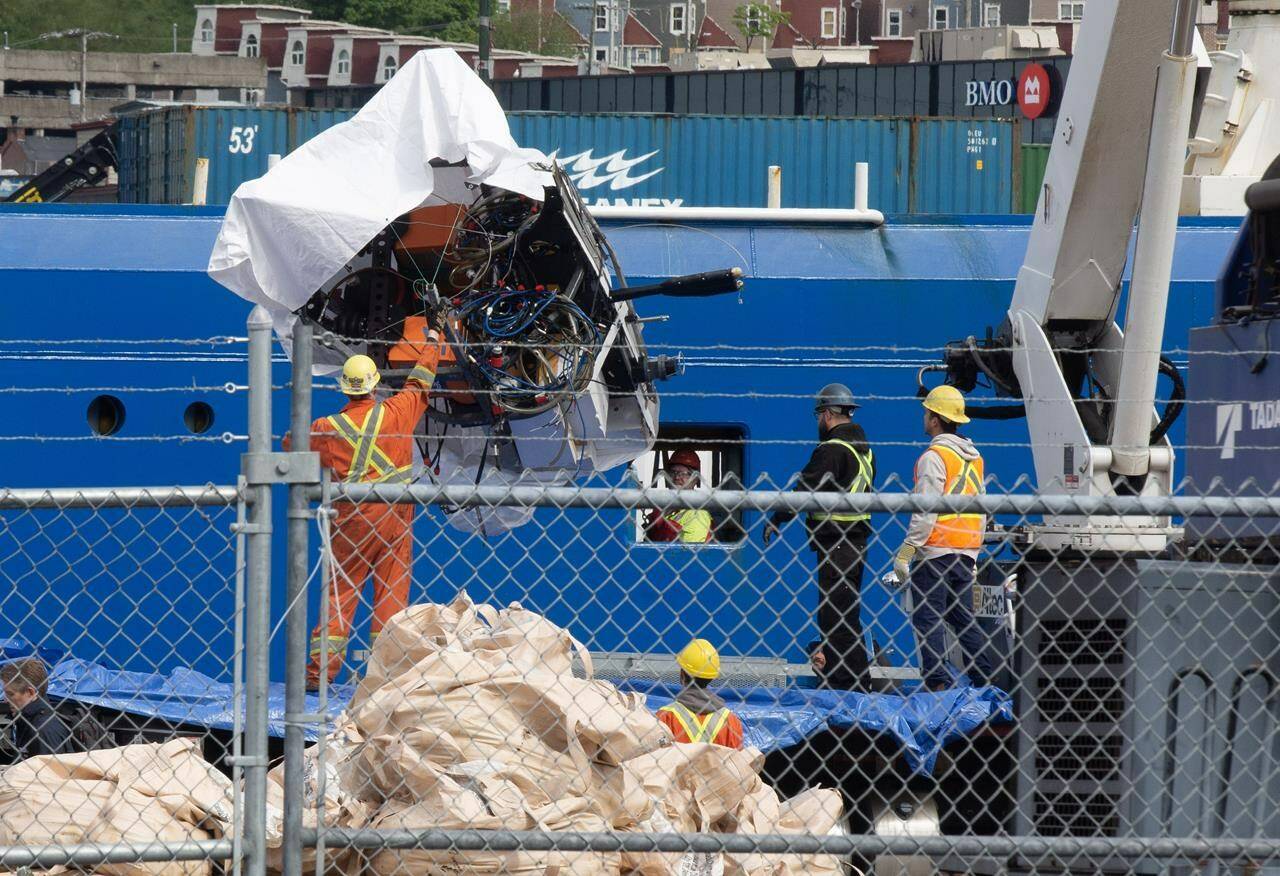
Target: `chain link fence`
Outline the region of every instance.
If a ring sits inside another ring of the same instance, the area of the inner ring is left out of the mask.
[[[0,870],[67,868],[96,872],[465,873],[1280,873],[1280,592],[1275,552],[1280,506],[1273,487],[1234,497],[1218,489],[1159,497],[1080,498],[988,483],[986,495],[918,496],[885,475],[872,493],[806,492],[762,480],[742,488],[743,445],[691,435],[640,460],[625,475],[566,484],[332,484],[303,441],[280,453],[271,427],[270,323],[250,321],[250,440],[238,483],[224,487],[0,492],[4,693],[11,707],[23,699],[32,658],[50,670],[45,698],[105,736],[88,751],[25,759],[0,771]],[[905,563],[900,549],[914,514],[933,526],[980,514],[987,537],[975,554],[925,550]],[[1139,554],[1102,549],[1083,536],[1098,531],[1155,533],[1163,547]],[[295,438],[311,423],[309,362],[299,345],[291,421]],[[678,448],[694,451],[701,479],[666,482]],[[283,638],[285,660],[271,660],[270,642]]]

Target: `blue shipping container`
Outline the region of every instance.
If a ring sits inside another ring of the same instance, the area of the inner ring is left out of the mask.
[[[869,205],[888,213],[1011,213],[1017,170],[1017,125],[1009,120],[772,118],[509,113],[510,131],[518,143],[545,151],[563,162],[588,203],[637,206],[766,206],[767,168],[774,164],[783,168],[782,203],[786,207],[837,208],[854,206],[854,164],[864,160],[870,165]],[[240,183],[265,173],[268,153],[284,154],[355,113],[350,110],[322,110],[176,107],[127,117],[121,121],[121,201],[144,203],[190,203],[195,157],[210,158],[208,204],[226,203]]]
[[[509,113],[511,133],[517,142],[553,154],[564,164],[588,204],[765,207],[768,166],[782,166],[782,204],[786,207],[853,207],[855,163],[863,160],[870,164],[869,204],[887,212],[909,211],[910,120],[899,119],[732,118],[695,116],[565,115]]]
[[[1015,209],[1017,158],[1022,153],[1016,141],[1020,128],[1008,121],[969,119],[917,120],[913,128],[911,187],[911,212],[971,214],[1012,213]]]
[[[201,156],[210,160],[206,203],[226,204],[240,183],[265,174],[270,153],[285,154],[290,150],[290,110],[247,107],[215,107],[183,106],[153,110],[123,117],[120,121],[120,201],[127,203],[183,204],[192,202],[195,160]]]

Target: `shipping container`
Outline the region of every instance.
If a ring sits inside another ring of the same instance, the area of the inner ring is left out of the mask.
[[[1019,130],[1009,120],[737,118],[510,113],[511,131],[517,142],[555,155],[565,166],[589,204],[759,207],[766,205],[767,167],[782,167],[782,206],[839,208],[853,206],[854,164],[869,162],[869,205],[886,213],[1007,213],[1012,210]]]
[[[614,114],[576,115],[508,113],[511,132],[518,143],[543,150],[563,162],[588,203],[637,206],[766,206],[767,168],[775,164],[783,168],[782,204],[791,207],[853,207],[855,164],[863,160],[870,165],[868,205],[887,213],[1010,213],[1016,187],[1018,127],[1010,120],[897,119],[821,119],[766,117],[650,116]],[[322,131],[353,116],[352,110],[252,109],[174,107],[128,116],[121,120],[121,201],[141,203],[190,203],[195,158],[210,159],[208,203],[226,203],[240,183],[264,174],[270,152],[287,153]]]
[[[950,120],[930,119],[916,121],[912,128],[910,213],[988,214],[1012,212],[1017,166],[1019,127],[1000,120]]]
[[[564,115],[511,113],[508,119],[516,142],[553,154],[563,163],[588,204],[759,207],[766,206],[767,168],[776,164],[783,168],[782,205],[788,207],[853,207],[854,163],[870,163],[869,204],[891,213],[908,211],[910,120],[682,117],[617,115]]]
[[[1030,214],[1035,212],[1048,160],[1050,146],[1042,144],[1025,144],[1021,145],[1020,178],[1017,212]]]
[[[192,202],[195,158],[209,158],[209,172],[206,199],[209,204],[225,204],[241,182],[261,176],[267,169],[268,155],[288,153],[290,144],[290,110],[249,107],[221,107],[175,106],[123,116],[120,121],[120,201],[126,203],[184,204]]]

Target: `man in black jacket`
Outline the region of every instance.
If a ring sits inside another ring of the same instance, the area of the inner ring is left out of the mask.
[[[809,544],[817,556],[819,595],[818,617],[823,660],[814,660],[815,666],[821,663],[820,682],[829,688],[868,689],[868,662],[860,617],[860,594],[869,528],[869,514],[844,513],[811,513],[807,520]],[[871,492],[875,474],[874,457],[862,428],[851,420],[852,411],[858,407],[849,388],[839,383],[826,385],[818,395],[814,411],[818,419],[819,444],[798,477],[795,490],[849,492]],[[765,526],[764,541],[766,546],[795,515],[781,510]]]
[[[0,665],[0,682],[3,686],[4,698],[15,715],[10,729],[19,760],[45,755],[70,753],[76,750],[70,731],[47,700],[48,674],[44,662],[37,658],[27,658]]]

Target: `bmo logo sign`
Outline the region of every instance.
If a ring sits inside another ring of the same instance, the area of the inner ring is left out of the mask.
[[[1052,81],[1048,69],[1035,63],[1026,65],[1017,79],[969,80],[964,83],[964,105],[969,108],[1007,106],[1016,102],[1022,114],[1029,119],[1036,119],[1047,113],[1053,97]]]
[[[1051,96],[1051,85],[1048,71],[1040,64],[1029,64],[1020,75],[1017,86],[1017,101],[1022,114],[1030,119],[1037,119],[1046,112]]]

